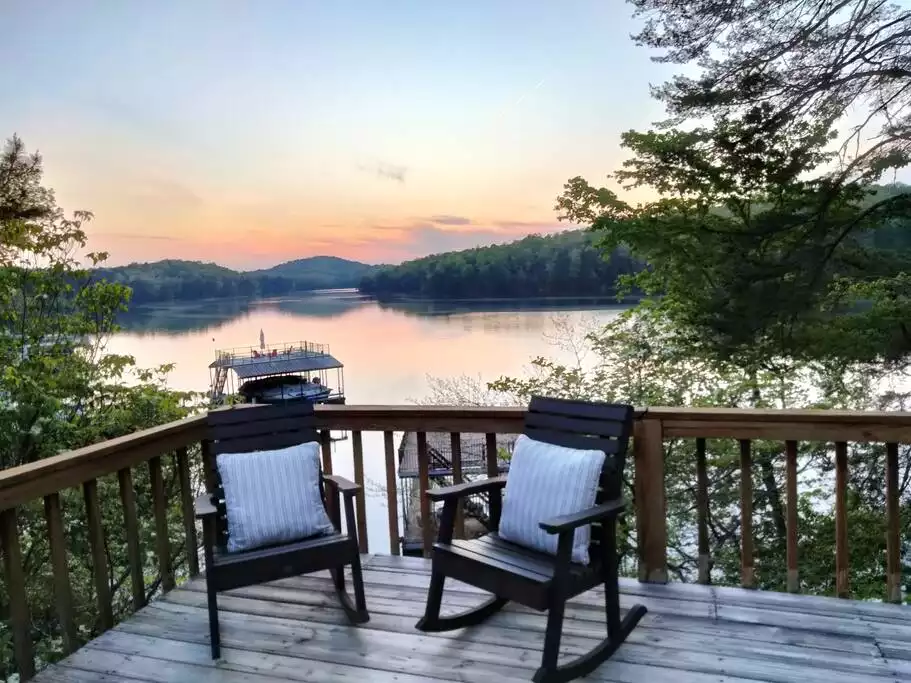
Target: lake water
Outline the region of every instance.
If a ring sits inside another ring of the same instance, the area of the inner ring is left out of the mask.
[[[624,308],[606,300],[552,300],[445,302],[432,301],[380,304],[353,291],[344,290],[275,300],[215,300],[134,310],[120,322],[125,329],[109,342],[110,352],[132,354],[140,366],[149,367],[165,363],[177,364],[168,382],[173,388],[206,392],[210,383],[208,366],[217,349],[258,345],[261,329],[267,344],[305,340],[329,345],[331,353],[344,364],[345,393],[349,404],[406,404],[426,398],[429,392],[428,377],[455,377],[466,375],[486,381],[505,376],[523,376],[531,359],[538,355],[572,362],[571,352],[554,344],[567,328],[579,331],[613,320]],[[382,434],[364,433],[364,443],[368,537],[372,551],[388,552],[387,512],[383,490],[385,474]],[[353,477],[350,440],[334,443],[333,462],[335,473]]]

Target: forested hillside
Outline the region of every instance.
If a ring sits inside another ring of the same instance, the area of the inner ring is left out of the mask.
[[[361,280],[360,291],[379,297],[401,295],[435,298],[482,298],[556,296],[602,296],[615,294],[618,276],[634,272],[641,267],[620,249],[605,260],[594,244],[595,235],[584,231],[568,231],[550,236],[530,236],[509,244],[470,249],[430,256],[378,269]]]
[[[376,267],[335,257],[314,257],[289,262],[264,270],[241,272],[211,263],[177,260],[169,260],[96,270],[96,275],[111,282],[128,285],[133,291],[132,300],[135,304],[242,296],[279,296],[291,293],[321,289],[356,287],[363,276]]]

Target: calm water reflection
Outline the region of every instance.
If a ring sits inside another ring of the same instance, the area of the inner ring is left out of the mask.
[[[257,345],[261,328],[268,344],[304,340],[328,344],[333,354],[345,364],[346,395],[350,404],[402,404],[428,395],[428,376],[451,376],[468,375],[488,381],[503,375],[521,375],[533,356],[561,357],[565,354],[552,343],[558,325],[568,324],[579,328],[604,323],[618,315],[623,308],[610,300],[556,300],[380,303],[347,290],[281,299],[263,300],[216,300],[138,309],[121,319],[125,331],[111,340],[109,351],[132,354],[140,366],[176,363],[170,382],[174,388],[203,391],[209,386],[208,366],[217,348]],[[371,549],[388,552],[385,501],[380,490],[384,478],[382,434],[364,434],[366,477],[376,483],[368,486],[368,526]],[[352,477],[350,442],[336,443],[336,472]]]

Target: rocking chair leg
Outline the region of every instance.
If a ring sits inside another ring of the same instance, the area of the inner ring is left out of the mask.
[[[330,570],[335,588],[337,592],[345,592],[345,586],[344,565]]]
[[[418,622],[416,626],[417,630],[427,631],[434,630],[439,621],[442,598],[445,581],[445,575],[433,567],[425,610],[425,614]]]
[[[214,660],[220,658],[220,635],[219,622],[216,592],[213,586],[207,580],[207,590],[208,608],[210,631],[210,640],[212,659]]]
[[[367,611],[361,564],[359,553],[352,562],[352,579],[355,596],[355,603],[358,613],[364,613],[366,622]]]
[[[626,637],[621,635],[620,603],[619,594],[619,577],[615,547],[616,529],[615,524],[608,524],[604,529],[606,545],[609,545],[609,551],[603,561],[605,569],[605,604],[608,638],[613,641],[622,639]]]
[[[620,614],[618,570],[615,549],[615,527],[606,525],[605,544],[603,551],[605,604],[607,635],[597,646],[587,653],[561,666],[557,665],[561,637],[566,595],[561,589],[562,584],[556,583],[551,597],[542,663],[533,678],[534,683],[564,683],[589,674],[613,655],[646,613],[645,606],[634,605],[621,621]],[[571,537],[567,535],[565,543],[570,543]],[[569,556],[569,547],[564,554]]]
[[[351,562],[352,568],[352,581],[354,586],[355,598],[354,603],[345,588],[344,565],[331,570],[338,597],[349,621],[353,624],[361,624],[369,621],[369,615],[367,611],[359,555],[355,555]]]
[[[475,625],[482,622],[495,613],[499,611],[507,604],[508,600],[498,596],[494,596],[475,608],[470,609],[454,615],[441,617],[440,613],[445,577],[440,571],[434,570],[432,574],[424,616],[416,624],[417,629],[427,632],[435,632],[446,631]]]
[[[556,672],[562,631],[565,604],[562,600],[554,602],[549,609],[545,636],[545,640],[541,666],[536,673],[533,679],[536,682],[551,680],[547,677]]]

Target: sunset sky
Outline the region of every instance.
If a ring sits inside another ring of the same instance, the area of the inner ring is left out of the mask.
[[[386,262],[561,229],[552,207],[566,179],[578,174],[596,182],[620,165],[619,133],[662,118],[662,106],[649,97],[648,84],[663,81],[672,68],[651,63],[649,52],[632,44],[631,6],[617,0],[415,2],[273,0],[251,1],[0,0],[4,38],[0,43],[0,136],[18,135],[45,156],[46,178],[64,209],[90,208],[97,216],[89,228],[92,249],[110,251],[112,264],[172,258],[210,260],[237,268],[254,268],[312,255],[329,254],[372,262]]]

